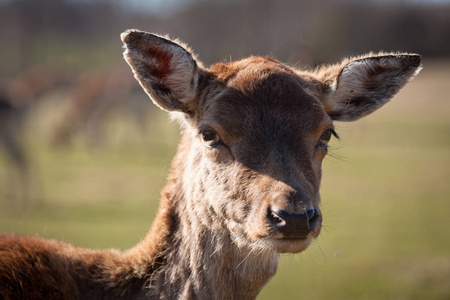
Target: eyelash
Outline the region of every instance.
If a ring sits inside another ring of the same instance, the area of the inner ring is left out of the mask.
[[[324,149],[326,151],[328,151],[328,144],[331,139],[332,135],[333,136],[339,139],[339,137],[336,132],[332,129],[327,129],[329,130],[324,131],[321,136],[316,146],[317,147]]]

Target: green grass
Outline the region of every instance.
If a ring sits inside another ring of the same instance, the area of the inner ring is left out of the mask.
[[[373,115],[353,123],[336,123],[342,141],[334,141],[330,155],[325,159],[323,167],[322,197],[324,218],[324,229],[318,240],[303,254],[282,256],[277,274],[263,290],[258,299],[450,299],[450,105],[447,87],[450,77],[449,66],[425,64],[424,71],[389,104]],[[115,118],[107,147],[92,149],[86,146],[80,134],[69,147],[54,148],[36,135],[50,129],[39,128],[29,134],[29,150],[34,162],[34,200],[42,199],[39,207],[20,209],[15,200],[0,192],[0,230],[63,240],[83,247],[127,249],[139,241],[147,231],[154,216],[160,190],[164,183],[170,161],[175,151],[179,130],[176,124],[170,124],[162,111],[154,111],[151,116],[147,133],[139,134],[127,118]],[[9,173],[4,156],[0,159],[0,188],[5,188]],[[33,121],[39,123],[45,114],[35,117]]]

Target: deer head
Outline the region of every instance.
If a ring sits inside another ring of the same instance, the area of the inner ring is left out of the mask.
[[[182,125],[184,132],[178,155],[179,188],[184,202],[181,213],[210,231],[227,230],[236,246],[282,253],[295,253],[304,250],[319,235],[322,225],[319,190],[322,172],[321,164],[328,151],[328,143],[335,133],[332,121],[353,121],[372,113],[390,100],[420,69],[420,56],[415,54],[391,53],[372,54],[345,60],[338,64],[307,71],[296,70],[270,57],[251,57],[233,62],[216,64],[206,68],[198,61],[190,49],[178,41],[136,30],[128,30],[121,35],[126,49],[124,56],[142,87],[157,106],[171,113]]]

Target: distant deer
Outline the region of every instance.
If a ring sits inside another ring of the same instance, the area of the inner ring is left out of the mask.
[[[103,128],[108,115],[112,111],[119,111],[132,113],[133,120],[136,120],[140,128],[143,129],[148,111],[145,106],[141,105],[146,98],[137,82],[129,73],[129,69],[125,69],[126,65],[107,70],[103,69],[91,70],[80,75],[74,83],[72,89],[67,98],[69,103],[56,126],[53,135],[53,142],[56,144],[63,144],[70,141],[71,135],[77,127],[85,127],[89,144],[94,145],[98,145],[105,141],[105,136]],[[133,97],[135,91],[138,91],[138,97]]]
[[[8,235],[0,237],[0,295],[5,299],[254,299],[276,271],[280,253],[297,253],[303,251],[320,234],[322,223],[319,190],[321,175],[321,163],[327,152],[328,142],[335,133],[333,121],[353,121],[373,112],[391,99],[420,70],[420,56],[415,54],[383,53],[348,59],[337,65],[321,67],[313,71],[296,70],[270,57],[250,57],[239,61],[216,64],[206,69],[188,48],[179,42],[136,30],[128,30],[121,35],[126,48],[124,55],[139,82],[154,102],[180,122],[183,129],[182,139],[172,165],[167,185],[163,190],[156,218],[148,235],[135,247],[123,253],[114,250],[102,251],[86,250],[55,241]]]
[[[67,67],[56,66],[43,64],[37,64],[23,71],[11,79],[0,81],[0,152],[4,151],[11,164],[17,172],[19,180],[9,180],[9,183],[0,187],[10,190],[6,198],[17,198],[20,207],[30,204],[36,205],[38,203],[28,203],[31,190],[36,188],[33,182],[36,176],[33,176],[32,160],[29,154],[26,150],[23,131],[23,126],[26,121],[29,110],[33,106],[40,100],[45,93],[54,90],[59,87],[68,85],[71,81],[72,74]]]

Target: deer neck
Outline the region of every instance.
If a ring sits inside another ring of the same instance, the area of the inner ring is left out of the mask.
[[[207,203],[203,197],[202,193],[186,193],[186,184],[179,178],[185,178],[183,174],[187,165],[186,159],[181,160],[176,157],[168,183],[164,190],[158,213],[151,231],[143,242],[137,248],[136,257],[152,257],[152,260],[147,262],[146,270],[151,272],[149,283],[150,292],[158,298],[177,299],[254,299],[263,287],[276,272],[279,254],[273,251],[256,251],[242,244],[238,245],[234,242],[230,232],[217,216],[212,216],[207,221],[194,212],[203,203]],[[187,157],[179,153],[178,157]],[[137,259],[142,263],[143,259]]]
[[[236,248],[226,232],[213,232],[205,229],[192,228],[191,224],[180,224],[180,228],[174,234],[174,245],[164,253],[165,263],[153,276],[152,288],[159,297],[163,295],[168,299],[254,299],[261,289],[274,274],[276,270],[278,255],[254,254],[249,250]]]

